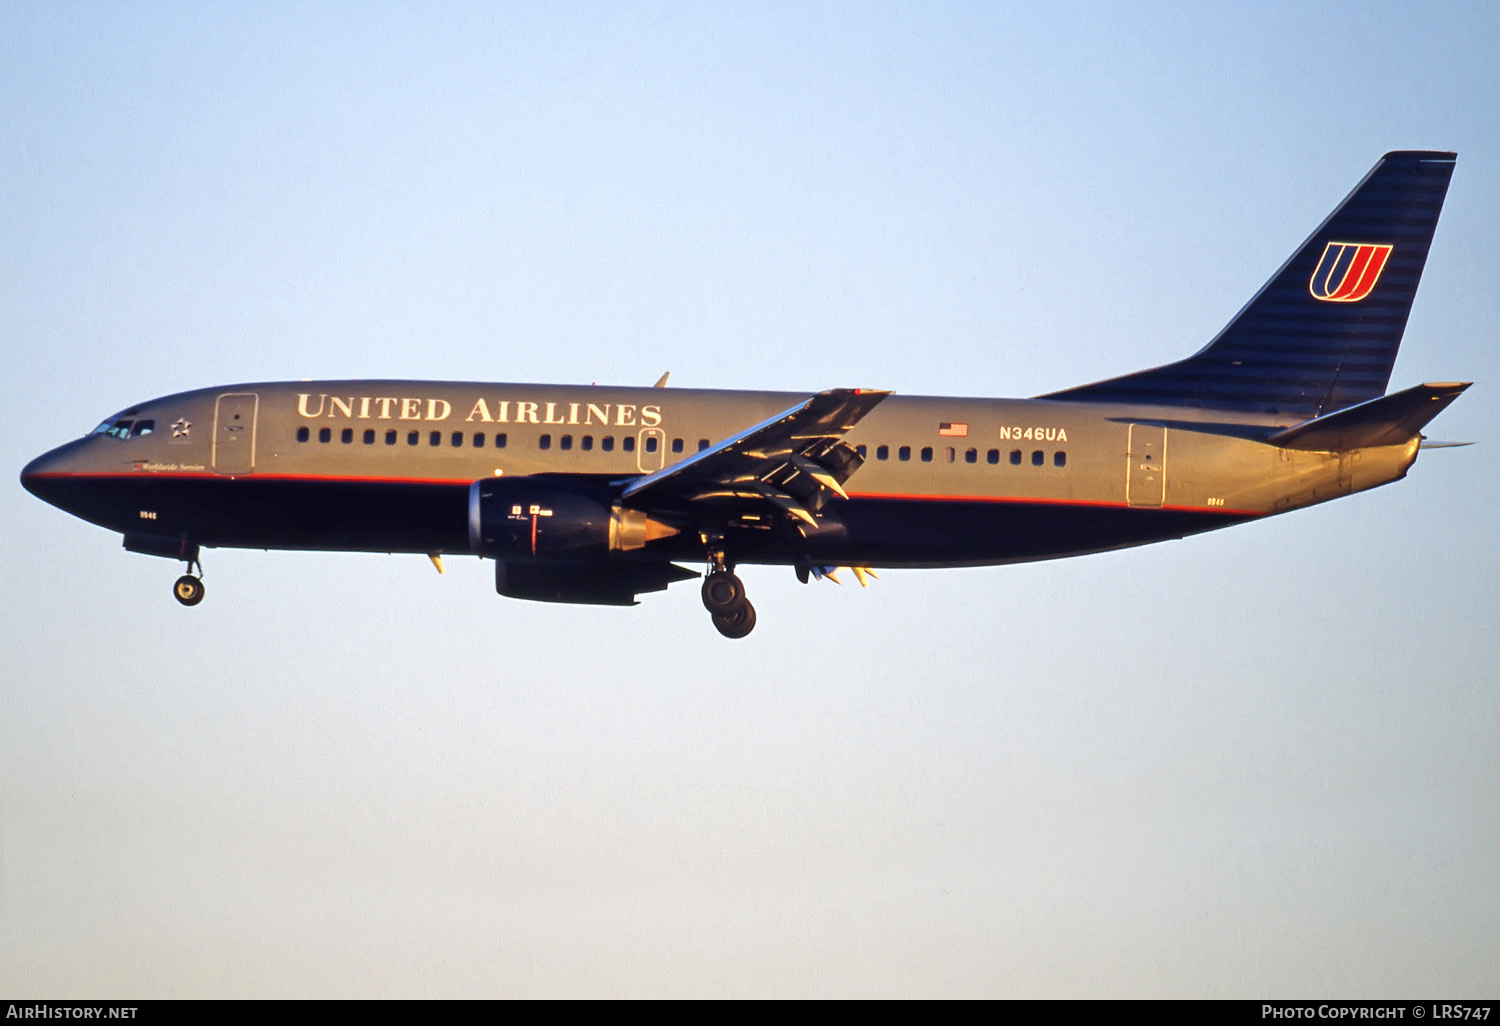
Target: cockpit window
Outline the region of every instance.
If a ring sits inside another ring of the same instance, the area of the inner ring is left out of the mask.
[[[127,418],[102,423],[90,433],[91,437],[95,435],[107,435],[114,438],[127,439],[151,434],[155,428],[155,423],[153,419],[132,420]]]

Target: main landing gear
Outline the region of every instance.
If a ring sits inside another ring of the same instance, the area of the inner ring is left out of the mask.
[[[745,593],[744,585],[725,561],[722,552],[713,552],[710,559],[710,568],[703,582],[701,593],[703,604],[710,614],[715,627],[723,636],[733,639],[745,638],[756,625],[756,613]]]
[[[188,573],[178,578],[174,585],[173,593],[178,602],[189,607],[199,604],[204,599],[205,589],[200,576],[202,572],[201,564],[195,559],[190,559],[187,567]],[[198,575],[192,573],[196,567]]]
[[[743,584],[737,576],[727,569],[716,569],[707,574],[702,587],[702,599],[705,607],[709,612],[715,627],[725,637],[737,639],[747,636],[756,625],[756,612],[746,596]]]

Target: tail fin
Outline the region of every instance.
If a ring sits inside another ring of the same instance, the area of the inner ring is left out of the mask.
[[[1315,417],[1384,395],[1457,157],[1455,153],[1399,150],[1385,155],[1345,200],[1214,339],[1198,353],[1179,362],[1042,396],[1046,399],[1195,406]]]

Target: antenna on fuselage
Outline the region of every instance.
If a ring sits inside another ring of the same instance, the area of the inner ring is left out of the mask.
[[[659,379],[655,383],[653,387],[659,388],[663,388],[667,386],[668,379],[670,375],[670,371],[668,371],[663,373]]]

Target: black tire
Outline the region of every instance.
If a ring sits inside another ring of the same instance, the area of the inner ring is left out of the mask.
[[[755,627],[757,618],[753,605],[747,600],[743,599],[724,613],[715,614],[712,618],[715,627],[725,638],[738,639],[746,637]]]
[[[175,582],[174,589],[174,596],[178,602],[185,606],[195,606],[203,600],[205,592],[204,586],[200,578],[190,575],[184,575]]]
[[[739,603],[745,600],[745,589],[739,578],[731,572],[722,571],[709,574],[705,579],[701,591],[702,600],[706,609],[715,616],[727,614]]]

